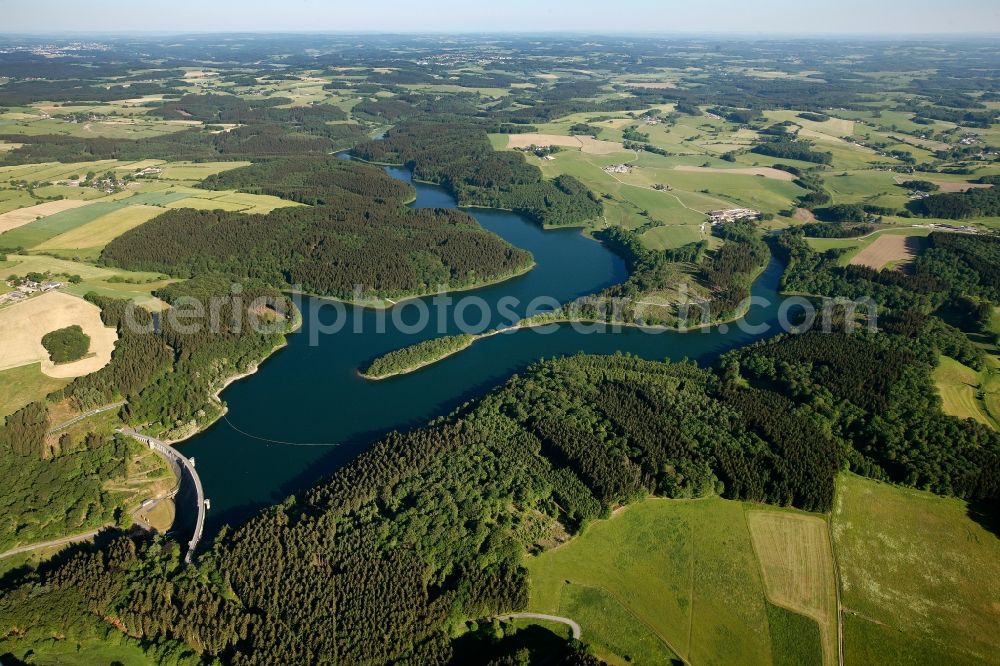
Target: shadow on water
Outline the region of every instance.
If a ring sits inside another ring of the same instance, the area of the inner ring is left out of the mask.
[[[430,298],[420,300],[432,314],[431,325],[421,327],[417,303],[407,302],[387,311],[354,309],[317,298],[302,298],[303,328],[288,337],[288,346],[262,364],[257,374],[230,386],[222,395],[230,409],[226,419],[179,446],[184,454],[194,457],[212,509],[208,512],[205,535],[209,540],[223,524],[240,522],[256,512],[312,485],[351,460],[388,432],[424,426],[430,418],[449,412],[496,387],[537,360],[580,353],[605,354],[624,352],[655,360],[690,358],[708,364],[725,351],[774,334],[781,265],[774,259],[754,285],[753,294],[769,299],[771,306],[751,308],[745,323],[770,326],[766,331],[748,331],[729,325],[703,331],[650,333],[634,328],[583,334],[566,325],[552,326],[550,331],[520,330],[483,339],[464,351],[414,373],[374,383],[363,379],[357,373],[375,357],[423,340],[460,332],[455,320],[461,296],[471,296],[487,305],[489,329],[506,322],[496,316],[501,298],[516,298],[516,316],[525,316],[527,303],[541,295],[561,304],[627,279],[624,260],[577,229],[544,230],[514,213],[477,209],[469,211],[484,227],[535,255],[536,268],[514,279],[453,296],[456,302],[438,311]],[[415,207],[455,207],[455,200],[441,188],[417,183]],[[412,183],[408,171],[387,169],[394,176]],[[342,322],[337,332],[313,336]],[[468,320],[476,321],[475,308],[467,308]],[[443,312],[444,328],[438,329],[436,316]]]

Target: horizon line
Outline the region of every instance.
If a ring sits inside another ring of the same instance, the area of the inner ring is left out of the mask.
[[[137,37],[226,36],[260,35],[365,36],[542,36],[553,35],[568,36],[631,37],[655,38],[676,37],[767,37],[793,38],[800,40],[817,37],[912,38],[972,37],[1000,39],[1000,31],[928,32],[849,32],[843,31],[785,32],[721,30],[715,31],[682,30],[668,31],[641,30],[631,31],[567,30],[448,30],[444,31],[424,30],[372,30],[366,29],[344,30],[289,29],[281,30],[208,30],[186,29],[150,30],[61,30],[51,31],[26,29],[22,30],[0,30],[0,37],[60,37],[69,36],[112,37],[133,36]]]

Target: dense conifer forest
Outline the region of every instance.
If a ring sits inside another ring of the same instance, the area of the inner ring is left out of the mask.
[[[361,143],[352,149],[353,155],[370,162],[404,165],[412,169],[416,178],[445,186],[458,200],[460,205],[510,209],[542,224],[555,226],[576,225],[600,217],[602,208],[598,198],[574,177],[566,175],[544,181],[538,167],[527,164],[520,153],[493,151],[486,134],[490,127],[465,120],[447,122],[423,120],[404,123],[392,129],[380,140]]]
[[[91,409],[125,397],[128,401],[121,414],[126,423],[150,428],[153,432],[180,434],[211,422],[222,407],[210,396],[227,377],[246,371],[265,358],[280,345],[298,316],[289,300],[279,292],[260,283],[245,283],[237,293],[230,292],[231,280],[225,276],[207,275],[164,288],[159,294],[166,302],[177,305],[184,313],[179,316],[161,316],[155,322],[149,312],[126,301],[89,294],[88,299],[101,307],[104,324],[116,328],[119,336],[110,363],[97,372],[78,378],[53,398],[69,397],[80,410]]]
[[[85,548],[16,582],[0,602],[0,619],[25,631],[2,644],[12,650],[53,630],[79,638],[123,631],[150,647],[190,655],[189,664],[212,655],[237,664],[337,661],[344,663],[448,663],[452,650],[448,634],[460,620],[524,607],[527,587],[521,559],[558,521],[572,533],[616,506],[651,493],[672,497],[696,497],[707,493],[823,511],[832,505],[834,475],[841,469],[972,499],[995,496],[1000,488],[1000,436],[975,423],[944,417],[928,376],[936,350],[918,330],[916,339],[905,334],[809,334],[782,338],[731,353],[714,369],[629,358],[581,356],[541,363],[479,402],[416,432],[390,435],[324,482],[222,535],[196,568],[182,567],[177,543],[114,536],[101,548]]]
[[[439,285],[466,287],[512,276],[530,266],[531,256],[481,228],[472,217],[458,210],[406,209],[401,203],[412,196],[412,190],[376,167],[329,158],[269,161],[229,172],[208,180],[203,186],[265,192],[313,206],[281,208],[266,215],[184,209],[168,212],[112,241],[100,257],[105,264],[133,269],[154,270],[186,278],[216,271],[240,278],[255,278],[280,287],[294,286],[311,293],[354,299],[359,286],[362,297],[397,297],[432,291]]]

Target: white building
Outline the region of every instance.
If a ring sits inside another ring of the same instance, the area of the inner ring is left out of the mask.
[[[712,211],[707,214],[712,224],[717,224],[730,222],[747,219],[758,219],[761,215],[760,211],[746,208],[735,208],[733,209]]]

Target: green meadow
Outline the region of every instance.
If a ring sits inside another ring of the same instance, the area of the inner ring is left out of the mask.
[[[1000,634],[997,630],[1000,593],[1000,541],[997,534],[970,518],[970,508],[966,502],[844,474],[840,477],[833,517],[834,546],[840,569],[844,626],[845,663],[981,664],[994,663],[1000,651]]]
[[[594,644],[598,652],[636,663],[664,663],[671,651],[692,663],[718,663],[736,660],[743,664],[771,663],[774,656],[766,597],[741,503],[716,498],[682,501],[651,498],[619,510],[612,518],[590,524],[581,535],[528,561],[531,585],[530,611],[569,616],[581,623],[584,641]],[[820,650],[818,626],[809,650]],[[789,632],[779,626],[776,630],[783,636]]]

